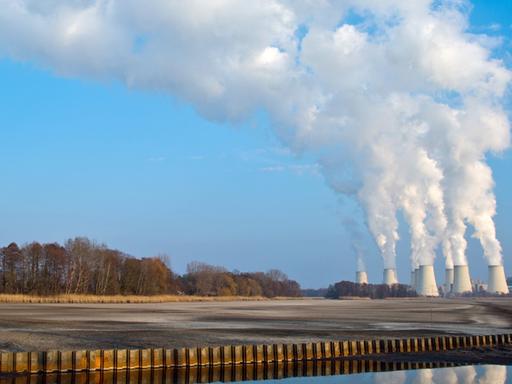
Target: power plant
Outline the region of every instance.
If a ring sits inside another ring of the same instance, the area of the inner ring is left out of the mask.
[[[390,286],[398,283],[398,280],[396,274],[396,270],[393,268],[385,268],[383,274],[383,283]]]
[[[361,284],[368,284],[368,279],[366,271],[357,271],[356,274],[356,283]]]
[[[410,286],[414,288],[416,287],[416,275],[415,270],[414,268],[411,272],[411,278],[410,282],[411,280]]]
[[[465,293],[472,292],[472,286],[469,271],[468,265],[454,265],[454,274],[452,294],[461,294]]]
[[[419,269],[419,277],[417,276],[416,280],[417,288],[416,290],[419,295],[424,296],[429,296],[434,297],[439,296],[439,292],[437,287],[433,265],[421,265]]]
[[[454,269],[452,268],[447,267],[445,270],[445,276],[444,291],[445,293],[449,293],[452,292],[454,281]]]
[[[476,293],[484,291],[490,294],[508,294],[509,290],[503,265],[489,265],[488,270],[488,284],[477,283],[478,287],[474,288],[475,281],[472,281],[468,265],[456,265],[452,268],[448,267],[445,270],[445,277],[443,286],[439,287],[437,284],[433,265],[425,264],[418,267],[410,271],[410,286],[419,296],[436,297],[440,295],[439,290],[441,288],[444,295],[458,295]],[[395,268],[385,268],[383,272],[383,284],[391,286],[398,283],[397,273]],[[368,284],[368,276],[366,271],[358,270],[356,273],[356,283],[361,284]]]
[[[489,277],[487,290],[489,293],[504,294],[508,294],[509,291],[505,275],[504,268],[502,265],[489,265],[488,269],[489,273],[488,272]]]

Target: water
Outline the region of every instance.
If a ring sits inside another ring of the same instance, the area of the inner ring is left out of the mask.
[[[270,380],[273,384],[277,383],[282,384],[342,384],[346,383],[357,384],[405,384],[407,383],[418,384],[499,384],[512,383],[512,367],[497,365],[483,365],[479,366],[467,366],[427,369],[365,373],[348,375],[317,377],[305,377],[280,380]]]
[[[271,364],[240,366],[212,367],[170,369],[93,372],[84,372],[8,377],[0,377],[0,384],[182,384],[227,382],[234,383],[297,384],[342,384],[346,383],[363,384],[472,384],[499,384],[512,383],[512,366],[496,365],[472,365],[448,366],[453,363],[395,363],[388,363],[364,361],[339,361],[314,364]]]

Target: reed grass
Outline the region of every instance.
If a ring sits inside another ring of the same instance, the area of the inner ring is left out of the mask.
[[[39,296],[20,294],[0,294],[0,303],[39,303],[44,304],[48,303],[77,304],[89,304],[98,303],[111,304],[134,303],[155,303],[178,302],[218,302],[241,301],[265,301],[272,300],[301,299],[294,297],[295,298],[282,297],[268,298],[260,296],[202,296],[180,295],[161,295],[149,296],[127,295],[93,295],[71,294],[66,294],[50,296]]]

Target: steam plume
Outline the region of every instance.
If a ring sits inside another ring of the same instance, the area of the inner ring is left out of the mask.
[[[162,91],[193,104],[202,115],[213,120],[241,121],[262,108],[267,111],[278,136],[293,150],[315,153],[329,183],[339,193],[357,196],[366,214],[366,222],[380,250],[385,268],[394,268],[398,235],[397,211],[402,210],[411,229],[411,266],[432,265],[436,249],[441,242],[447,265],[466,263],[464,235],[467,223],[471,224],[490,265],[502,264],[502,255],[493,220],[496,210],[491,169],[484,163],[486,153],[504,151],[510,143],[510,126],[502,105],[502,99],[512,74],[492,53],[497,41],[483,35],[468,33],[468,4],[460,1],[349,0],[320,2],[277,0],[238,1],[234,0],[183,1],[49,0],[0,0],[0,54],[19,60],[31,60],[62,75],[121,81],[130,87]]]

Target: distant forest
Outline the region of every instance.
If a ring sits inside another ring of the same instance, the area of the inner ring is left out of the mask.
[[[396,284],[389,286],[386,284],[359,284],[348,281],[342,281],[330,286],[325,294],[325,298],[338,299],[346,297],[367,297],[373,299],[382,299],[390,297],[412,297],[416,296],[416,292],[410,288],[410,286],[403,284]]]
[[[67,240],[63,246],[57,243],[42,244],[35,242],[19,247],[15,242],[0,249],[0,293],[9,294],[53,295],[62,294],[127,295],[150,295],[173,294],[209,296],[259,296],[270,297],[285,296],[292,297],[301,296],[300,285],[278,270],[244,273],[235,271],[231,272],[222,267],[214,266],[198,262],[189,263],[185,275],[179,275],[173,272],[166,256],[161,256],[139,259],[82,237]]]

